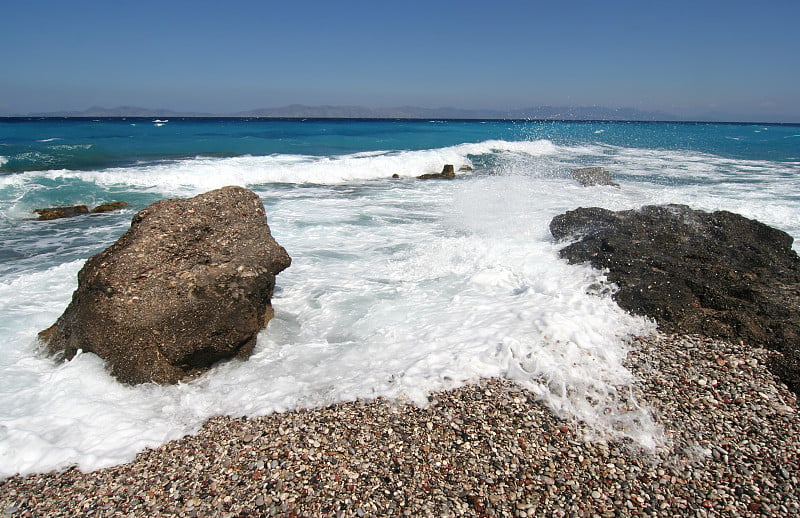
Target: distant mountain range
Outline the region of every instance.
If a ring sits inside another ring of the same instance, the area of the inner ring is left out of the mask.
[[[277,108],[265,108],[233,113],[220,114],[193,112],[182,112],[165,109],[155,109],[127,106],[113,108],[93,107],[83,111],[66,111],[39,113],[30,113],[24,116],[41,117],[253,117],[278,118],[349,118],[452,119],[526,119],[549,120],[609,120],[668,121],[679,120],[675,116],[664,112],[646,111],[630,108],[611,108],[596,106],[571,107],[567,106],[541,106],[522,109],[503,110],[444,108],[428,108],[409,106],[386,108],[370,108],[359,106],[343,106],[323,105],[313,106],[295,104]]]
[[[344,118],[398,118],[421,119],[532,119],[555,120],[675,120],[674,116],[664,113],[643,111],[630,108],[625,108],[545,106],[509,110],[463,109],[449,107],[435,108],[427,108],[408,106],[375,109],[358,106],[317,106],[291,105],[286,107],[254,110],[235,114],[236,116],[251,117],[321,117]]]

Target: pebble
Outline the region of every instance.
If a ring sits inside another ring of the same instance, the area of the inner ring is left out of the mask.
[[[47,516],[325,516],[446,516],[800,516],[800,429],[797,399],[764,368],[776,353],[690,336],[655,335],[633,339],[627,364],[638,380],[632,391],[636,401],[651,409],[654,419],[664,428],[664,441],[655,451],[642,451],[630,442],[599,438],[588,441],[584,424],[560,420],[529,392],[508,380],[494,379],[432,395],[427,408],[388,400],[360,401],[244,419],[219,416],[210,419],[198,433],[141,453],[130,463],[85,474],[73,468],[61,472],[10,477],[0,482],[0,517]]]

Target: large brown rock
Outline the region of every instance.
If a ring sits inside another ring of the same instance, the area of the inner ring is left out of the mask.
[[[246,358],[252,352],[258,331],[265,327],[272,314],[271,301],[276,275],[290,265],[291,260],[285,249],[272,238],[262,203],[254,192],[238,187],[226,187],[189,199],[170,199],[157,202],[134,215],[130,228],[116,243],[88,260],[78,275],[78,286],[67,309],[52,327],[39,334],[49,353],[72,358],[79,349],[95,353],[105,359],[111,374],[126,383],[158,382],[171,383],[199,374],[217,361],[233,357]]]
[[[626,310],[652,318],[667,332],[698,334],[773,348],[783,353],[783,358],[771,366],[788,386],[800,395],[800,259],[792,248],[793,238],[784,232],[728,211],[708,212],[693,210],[683,205],[666,205],[616,212],[598,208],[580,208],[555,217],[549,225],[554,238],[576,240],[559,251],[571,263],[589,262],[598,269],[607,269],[607,279],[619,287],[613,298]]]

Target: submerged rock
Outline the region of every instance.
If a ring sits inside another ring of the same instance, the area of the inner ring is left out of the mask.
[[[126,383],[158,382],[173,383],[204,371],[217,361],[233,357],[246,358],[252,352],[258,331],[265,327],[272,314],[271,301],[276,275],[290,265],[291,260],[285,249],[272,238],[261,201],[254,192],[238,187],[226,187],[189,199],[169,199],[156,202],[135,215],[130,228],[116,243],[88,260],[78,275],[78,286],[67,309],[52,327],[39,334],[50,354],[71,358],[80,350],[95,353],[104,359],[112,375]]]
[[[455,172],[453,164],[445,164],[441,173],[436,173],[424,174],[417,177],[419,179],[451,179],[455,177]]]
[[[104,213],[119,210],[128,206],[128,203],[123,201],[115,201],[101,204],[90,211],[86,205],[63,206],[35,209],[33,212],[39,215],[37,219],[42,221],[66,218],[93,213]]]
[[[611,174],[602,167],[589,167],[571,170],[571,174],[572,178],[578,181],[583,186],[590,186],[605,185],[619,187],[618,183],[613,182]]]
[[[608,281],[618,286],[614,299],[624,309],[654,319],[664,331],[685,334],[697,334],[776,349],[783,353],[783,359],[771,367],[793,391],[800,393],[800,259],[792,248],[793,238],[786,233],[740,215],[725,211],[709,213],[680,205],[666,205],[616,212],[598,208],[580,208],[555,217],[549,226],[555,239],[578,239],[559,251],[570,263],[588,262],[598,269],[607,269]]]
[[[67,206],[51,207],[39,209],[36,209],[32,212],[38,214],[38,220],[42,221],[46,221],[77,216],[90,213],[87,205],[74,205],[72,206]]]
[[[114,211],[122,209],[128,206],[128,203],[123,201],[112,202],[104,203],[92,209],[91,213],[102,213]]]

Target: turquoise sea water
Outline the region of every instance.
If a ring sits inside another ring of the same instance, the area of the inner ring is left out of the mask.
[[[346,400],[383,396],[425,404],[428,392],[492,376],[506,376],[532,389],[561,417],[587,423],[595,437],[623,437],[647,449],[662,439],[646,408],[623,409],[624,388],[634,380],[622,364],[630,334],[650,332],[653,324],[623,313],[606,294],[590,288],[604,279],[602,272],[561,262],[547,226],[554,215],[584,205],[626,210],[650,203],[685,203],[704,210],[726,209],[756,218],[800,238],[800,125],[604,122],[342,120],[136,119],[0,119],[0,476],[76,465],[88,470],[130,460],[140,449],[195,431],[211,414],[255,415]],[[276,314],[249,361],[224,363],[196,381],[172,387],[119,385],[105,373],[102,362],[89,353],[58,364],[37,353],[36,333],[52,324],[68,304],[82,263],[120,237],[134,213],[162,197],[191,196],[226,184],[252,188],[264,202],[272,232],[293,258],[292,267],[280,275],[274,303]],[[120,212],[47,222],[34,221],[33,209],[56,205],[97,204],[120,199],[131,205]],[[621,187],[583,188],[570,178],[571,168],[600,165],[610,171]],[[451,181],[418,181],[416,175],[440,171],[444,164],[472,167]]]
[[[58,119],[0,119],[0,173],[55,169],[73,169],[82,170],[122,166],[151,161],[184,159],[201,156],[219,157],[281,153],[321,156],[383,150],[413,150],[437,148],[492,139],[511,141],[545,139],[564,145],[587,143],[624,147],[698,151],[730,158],[757,160],[798,161],[800,157],[798,142],[800,125],[622,122],[482,121],[334,120],[321,119],[301,120],[237,119],[174,119],[162,124],[149,119]]]

